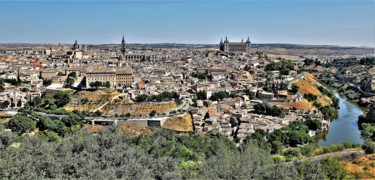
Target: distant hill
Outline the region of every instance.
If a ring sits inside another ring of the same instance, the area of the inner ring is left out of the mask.
[[[312,45],[290,44],[252,44],[252,52],[260,51],[269,54],[280,55],[301,56],[363,56],[374,55],[374,48],[366,47],[348,47],[344,46],[322,45]],[[170,43],[142,44],[134,43],[132,44],[127,44],[127,48],[134,49],[143,49],[176,48],[190,49],[213,48],[218,49],[218,44],[190,44]],[[16,43],[10,43],[6,44],[0,44],[0,50],[9,50],[32,49],[44,49],[52,47],[57,47],[57,44],[38,44]],[[103,49],[101,50],[107,49],[109,50],[117,48],[119,44],[87,44],[88,49],[92,49],[96,50]]]

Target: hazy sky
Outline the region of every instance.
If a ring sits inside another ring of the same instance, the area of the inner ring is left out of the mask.
[[[29,43],[73,43],[76,38],[81,43],[101,44],[106,43],[120,43],[123,32],[128,43],[160,43],[164,42],[187,43],[217,43],[226,36],[232,41],[238,41],[249,36],[253,43],[283,43],[316,44],[375,47],[375,0],[221,0],[217,1],[211,0],[196,0],[192,1],[182,0],[145,0],[90,1],[82,0],[77,2],[72,0],[58,1],[6,1],[0,0],[0,43],[20,42]]]

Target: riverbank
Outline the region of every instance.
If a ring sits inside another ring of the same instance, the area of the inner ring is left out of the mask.
[[[367,114],[369,110],[367,106],[368,105],[364,106],[365,105],[361,104],[354,100],[349,98],[346,94],[338,92],[339,94],[340,95],[344,97],[350,102],[353,104],[354,104],[363,111],[363,114]]]
[[[351,142],[356,143],[362,145],[363,141],[361,138],[361,133],[359,129],[357,121],[359,116],[364,113],[359,107],[352,103],[346,98],[341,96],[335,91],[334,96],[339,99],[338,117],[332,121],[327,134],[319,140],[319,145],[324,146],[328,146],[336,144],[340,144],[344,142]]]

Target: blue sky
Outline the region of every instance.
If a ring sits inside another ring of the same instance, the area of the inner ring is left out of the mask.
[[[106,43],[119,43],[123,32],[128,43],[162,43],[166,42],[183,43],[218,43],[221,37],[228,36],[230,41],[238,41],[249,36],[253,43],[286,43],[353,46],[366,46],[375,47],[375,1],[371,0],[234,0],[205,0],[201,1],[173,0],[126,0],[106,1],[102,0],[90,1],[86,0],[74,1],[70,0],[60,1],[8,1],[0,0],[0,43],[20,42],[29,43],[73,43],[76,38],[81,43],[99,44]]]

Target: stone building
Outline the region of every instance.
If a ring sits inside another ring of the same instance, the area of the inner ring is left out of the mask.
[[[226,36],[224,43],[221,38],[220,46],[220,50],[224,52],[231,53],[250,53],[251,47],[251,43],[249,39],[249,36],[246,42],[243,41],[243,38],[241,42],[229,42],[228,38]]]
[[[109,82],[111,85],[111,87],[122,87],[131,86],[134,80],[133,73],[129,70],[123,69],[105,68],[101,68],[99,69],[93,69],[89,71],[86,72],[86,87],[90,87],[90,83],[98,81],[104,83]]]

